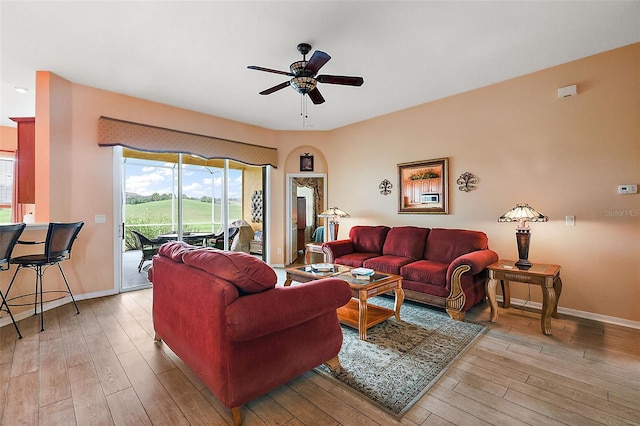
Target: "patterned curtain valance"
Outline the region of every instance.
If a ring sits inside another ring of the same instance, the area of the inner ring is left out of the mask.
[[[98,132],[98,146],[121,146],[143,151],[152,152],[193,154],[208,159],[229,159],[256,166],[263,166],[270,165],[277,168],[277,149],[235,141],[148,125],[130,122],[107,117],[100,117]]]

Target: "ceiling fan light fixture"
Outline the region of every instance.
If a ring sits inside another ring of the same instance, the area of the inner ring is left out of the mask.
[[[291,79],[290,84],[297,92],[302,94],[306,94],[310,92],[316,88],[317,84],[317,79],[310,77],[295,77]]]
[[[303,72],[307,64],[307,61],[296,61],[290,65],[290,72],[297,76]]]

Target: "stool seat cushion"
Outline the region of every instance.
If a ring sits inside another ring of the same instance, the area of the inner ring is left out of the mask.
[[[42,264],[51,263],[57,263],[65,259],[65,255],[57,255],[51,254],[48,260],[44,254],[40,253],[41,254],[35,254],[19,256],[11,259],[11,263],[22,265]]]

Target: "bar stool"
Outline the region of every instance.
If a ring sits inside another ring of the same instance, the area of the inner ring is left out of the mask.
[[[60,263],[71,258],[71,250],[74,242],[84,223],[80,222],[72,223],[50,223],[45,241],[24,241],[18,240],[18,244],[44,244],[44,253],[25,255],[12,258],[10,262],[18,265],[7,291],[6,301],[10,302],[16,299],[34,295],[34,315],[37,315],[38,298],[40,307],[41,331],[44,331],[43,298],[44,293],[64,293],[63,295],[47,300],[49,302],[61,299],[69,295],[78,315],[79,310]],[[33,269],[36,273],[35,292],[10,298],[8,296],[10,290],[19,271],[24,268]],[[43,273],[52,265],[57,265],[68,290],[55,290],[43,291]],[[26,306],[32,303],[15,304],[11,302],[11,306]]]
[[[8,270],[10,266],[11,256],[13,250],[26,225],[23,222],[18,224],[4,225],[0,225],[0,271],[4,271]],[[13,323],[19,338],[22,338],[22,336],[5,298],[0,288],[0,296],[2,300],[0,304],[0,312],[4,310],[7,312]]]

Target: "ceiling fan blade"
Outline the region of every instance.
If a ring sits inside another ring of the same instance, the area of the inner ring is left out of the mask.
[[[290,72],[280,71],[262,67],[254,66],[248,66],[247,68],[249,69],[267,72],[285,75],[289,76],[293,76],[295,75]]]
[[[319,82],[324,83],[353,86],[361,86],[364,82],[362,77],[343,76],[327,75],[320,75],[314,78]]]
[[[313,74],[317,73],[319,69],[331,59],[331,56],[324,52],[316,50],[305,66],[305,70],[313,73]]]
[[[308,94],[313,103],[317,105],[317,104],[321,104],[325,102],[325,100],[317,88],[316,88],[311,91]]]
[[[261,95],[267,95],[275,92],[289,86],[291,81],[287,81],[282,83],[265,90],[259,93]]]

